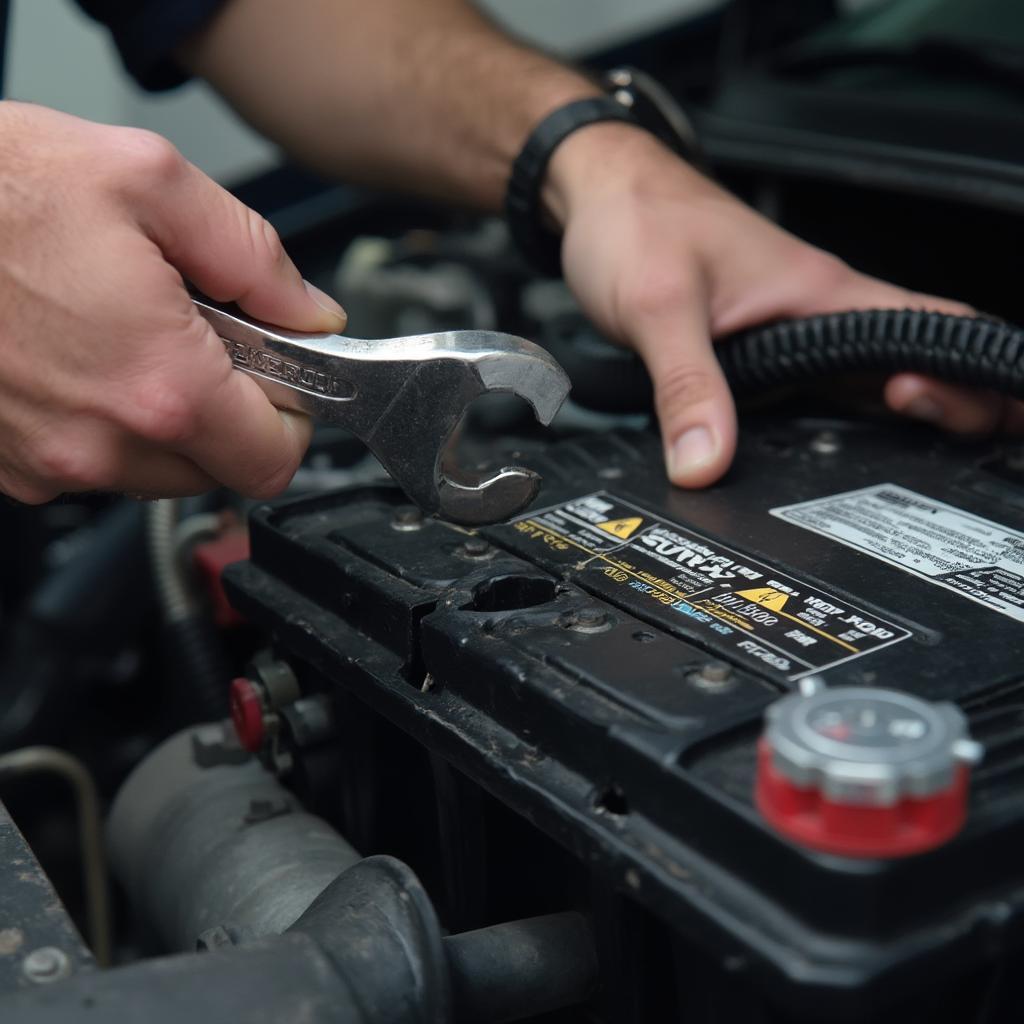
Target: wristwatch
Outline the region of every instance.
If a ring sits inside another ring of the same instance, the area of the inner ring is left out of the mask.
[[[577,129],[599,122],[620,120],[651,132],[684,159],[698,166],[702,165],[693,124],[666,88],[646,73],[633,68],[621,67],[607,72],[602,79],[605,95],[573,101],[557,109],[542,120],[530,134],[513,164],[505,199],[505,216],[514,242],[522,254],[536,269],[549,276],[559,276],[561,272],[561,237],[543,223],[541,190],[548,164],[558,146]]]

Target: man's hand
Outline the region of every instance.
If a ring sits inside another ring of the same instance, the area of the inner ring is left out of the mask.
[[[601,94],[591,80],[503,36],[468,0],[308,0],[281,18],[278,0],[234,0],[180,53],[184,64],[210,80],[254,125],[326,173],[411,189],[493,211],[499,211],[512,162],[533,126],[571,100]],[[708,484],[725,472],[734,452],[736,427],[732,401],[713,355],[711,339],[772,319],[856,308],[913,307],[964,313],[968,308],[872,280],[779,229],[695,172],[644,131],[630,125],[599,123],[572,133],[554,152],[542,195],[548,212],[564,229],[563,268],[586,312],[607,334],[639,350],[653,376],[671,478],[687,487]],[[1024,419],[1017,403],[903,374],[885,385],[889,406],[955,430],[973,432]]]
[[[0,492],[29,503],[45,502],[61,492],[100,489],[155,495],[195,494],[221,483],[255,497],[270,496],[286,487],[308,444],[310,426],[304,417],[277,412],[252,378],[234,371],[222,343],[195,310],[183,284],[183,276],[216,300],[236,301],[253,316],[297,330],[340,331],[345,317],[333,301],[306,286],[269,225],[192,166],[165,140],[148,132],[97,125],[39,107],[3,101],[0,105],[0,432]]]
[[[857,273],[841,261],[789,235],[708,181],[645,133],[630,126],[603,123],[578,131],[559,147],[552,162],[544,198],[551,213],[564,225],[563,263],[567,279],[591,319],[611,337],[638,349],[652,375],[670,478],[680,485],[695,487],[712,483],[727,469],[736,447],[736,423],[733,402],[712,350],[712,339],[773,319],[862,308],[925,308],[966,315],[972,310],[961,304],[907,291]],[[888,381],[886,395],[890,407],[965,433],[992,429],[1005,412],[999,399],[910,375],[901,375]],[[1020,418],[1017,403],[1007,403],[1007,418]]]

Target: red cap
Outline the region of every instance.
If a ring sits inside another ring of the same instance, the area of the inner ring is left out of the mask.
[[[259,687],[251,680],[245,677],[239,677],[232,680],[230,687],[230,707],[232,720],[239,742],[243,749],[251,753],[258,753],[263,747],[266,737],[266,732],[263,716],[263,705]]]
[[[772,749],[763,737],[758,746],[758,769],[755,796],[758,809],[774,828],[797,843],[820,851],[853,857],[892,858],[923,852],[945,843],[961,829],[966,816],[969,776],[969,765],[958,764],[949,787],[924,797],[906,797],[886,806],[843,803],[829,799],[815,787],[801,788],[774,768]]]

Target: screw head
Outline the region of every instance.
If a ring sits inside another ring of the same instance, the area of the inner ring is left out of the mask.
[[[810,445],[811,450],[817,454],[822,455],[833,455],[840,451],[842,444],[840,437],[835,431],[829,430],[823,430],[811,440]]]
[[[477,536],[469,536],[462,545],[462,550],[464,555],[474,558],[481,558],[485,557],[491,553],[491,546],[484,538]]]
[[[411,532],[421,529],[423,525],[423,512],[415,506],[402,506],[395,510],[391,524],[392,528],[401,532]]]
[[[22,963],[22,970],[25,977],[34,983],[41,984],[47,984],[58,980],[68,975],[71,967],[69,958],[61,949],[51,946],[38,948],[27,954]]]
[[[733,683],[733,669],[728,663],[720,661],[712,661],[706,663],[690,676],[690,680],[695,686],[706,691],[715,692],[730,688]]]
[[[577,610],[573,613],[566,624],[569,629],[581,633],[596,633],[603,632],[609,628],[611,624],[608,614],[600,608],[592,607],[585,607]]]

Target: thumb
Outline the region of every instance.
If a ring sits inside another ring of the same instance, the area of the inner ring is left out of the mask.
[[[693,488],[706,486],[714,482],[727,470],[735,452],[737,428],[735,410],[731,394],[713,350],[708,327],[701,310],[694,308],[672,318],[662,315],[643,326],[635,343],[651,375],[655,391],[655,403],[663,439],[668,477],[677,485]]]
[[[338,332],[345,327],[346,317],[342,307],[325,293],[304,281],[286,252],[276,231],[266,220],[233,197],[167,144],[171,155],[163,167],[161,187],[151,185],[142,221],[144,229],[160,248],[166,260],[197,287],[215,300],[237,302],[247,313],[266,322],[298,331]]]

